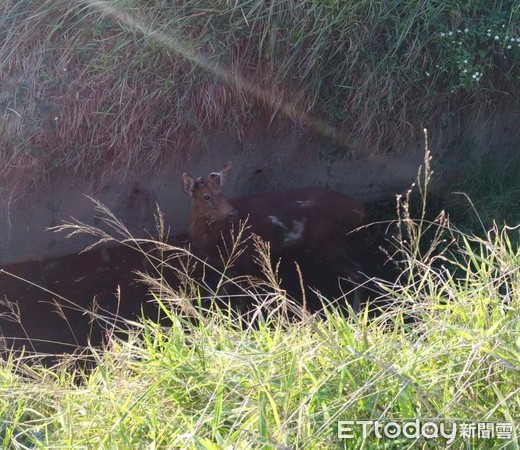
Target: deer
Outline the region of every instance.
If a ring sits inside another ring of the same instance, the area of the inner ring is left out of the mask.
[[[269,243],[272,258],[288,257],[295,252],[307,252],[322,264],[339,275],[347,278],[352,282],[359,284],[360,276],[360,266],[353,260],[349,246],[352,232],[363,225],[365,214],[364,206],[353,198],[340,192],[313,185],[304,187],[281,189],[228,199],[224,196],[223,187],[230,178],[232,166],[231,162],[227,162],[218,172],[211,172],[208,176],[195,179],[186,173],[182,173],[182,186],[184,193],[190,196],[192,200],[188,233],[193,246],[206,255],[215,264],[232,235],[238,229],[239,221],[247,221],[246,237],[254,234]],[[253,247],[250,243],[235,265],[245,272],[254,270]],[[357,288],[353,306],[354,311],[359,311],[360,300]]]

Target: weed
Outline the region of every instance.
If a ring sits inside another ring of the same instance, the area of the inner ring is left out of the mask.
[[[279,0],[267,3],[261,1],[241,2],[167,2],[158,0],[142,3],[125,1],[73,3],[64,1],[8,0],[0,8],[0,101],[2,108],[0,166],[10,198],[17,196],[58,166],[75,174],[92,174],[98,186],[113,178],[124,179],[136,170],[154,170],[167,160],[180,160],[201,149],[206,133],[217,130],[229,130],[242,140],[254,119],[263,118],[287,131],[310,130],[327,137],[346,154],[364,152],[353,144],[361,141],[371,153],[399,148],[427,122],[432,128],[448,107],[455,114],[471,104],[471,112],[482,111],[516,95],[519,63],[519,17],[514,2],[472,2],[470,6],[418,0],[403,2],[335,2]],[[54,105],[52,118],[37,108],[39,104]]]
[[[397,282],[373,279],[390,306],[369,320],[368,309],[357,316],[328,302],[321,314],[311,315],[302,310],[302,302],[288,297],[278,284],[277,270],[271,266],[268,247],[258,242],[258,257],[264,271],[263,281],[251,278],[231,279],[222,272],[211,283],[211,268],[185,248],[168,246],[162,216],[157,214],[159,241],[134,239],[120,221],[100,203],[95,203],[104,230],[74,221],[60,225],[56,230],[90,234],[105,242],[115,239],[140,251],[152,264],[153,272],[141,275],[153,289],[155,300],[169,324],[148,318],[130,322],[126,332],[108,333],[105,348],[89,348],[96,367],[89,372],[71,366],[78,356],[69,356],[64,364],[51,368],[27,364],[21,355],[8,354],[0,370],[2,428],[0,434],[4,447],[58,445],[66,449],[84,446],[103,448],[177,447],[190,448],[329,448],[343,445],[393,448],[429,448],[470,446],[477,449],[518,448],[520,366],[518,334],[520,325],[519,250],[512,240],[519,231],[495,226],[483,238],[460,233],[451,226],[443,213],[435,221],[427,221],[423,204],[418,220],[410,215],[409,192],[397,201],[398,213],[394,259],[403,271]],[[340,420],[433,422],[459,430],[451,443],[441,437],[385,439],[372,430],[364,437],[358,428],[347,442],[339,439]],[[224,287],[237,286],[250,305],[252,315],[242,317],[226,307],[213,308],[223,298],[234,301]],[[428,153],[416,187],[425,202],[431,176]],[[228,249],[231,260],[240,245]],[[194,265],[203,266],[203,272],[194,272]]]

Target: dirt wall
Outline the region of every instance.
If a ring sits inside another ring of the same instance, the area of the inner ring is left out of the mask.
[[[157,203],[163,212],[172,235],[180,233],[187,229],[190,201],[181,190],[180,181],[182,172],[188,172],[194,176],[201,176],[218,169],[229,159],[233,162],[233,176],[226,189],[229,197],[273,189],[317,184],[346,193],[362,201],[373,200],[392,196],[407,189],[415,178],[419,167],[424,158],[424,139],[422,130],[418,130],[416,139],[400,151],[363,157],[350,158],[329,142],[315,137],[310,141],[308,136],[286,136],[259,125],[258,130],[239,142],[230,135],[223,133],[208,135],[205,148],[201,149],[195,157],[183,164],[164,166],[158,173],[142,173],[122,182],[117,179],[101,187],[86,177],[73,177],[58,168],[53,171],[46,184],[36,187],[28,195],[7,204],[0,218],[0,265],[31,260],[39,260],[78,252],[91,242],[92,238],[81,236],[65,239],[63,234],[50,232],[46,229],[72,217],[88,224],[97,225],[100,221],[95,217],[93,204],[85,195],[90,195],[107,205],[135,236],[154,235],[154,214]],[[480,119],[469,124],[450,123],[443,129],[430,132],[430,145],[437,174],[434,183],[447,183],[468,160],[468,153],[491,152],[501,155],[514,153],[519,147],[520,116],[518,111]]]

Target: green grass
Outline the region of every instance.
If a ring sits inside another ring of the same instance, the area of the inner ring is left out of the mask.
[[[227,130],[241,140],[251,128],[252,121],[265,118],[286,132],[303,129],[327,136],[347,154],[372,153],[397,149],[425,125],[431,128],[440,123],[441,115],[461,111],[482,112],[517,98],[520,54],[520,22],[518,5],[512,1],[479,1],[466,4],[419,0],[380,2],[325,1],[307,0],[295,3],[290,0],[236,2],[197,0],[182,2],[120,0],[91,2],[6,0],[0,8],[0,81],[2,88],[0,133],[3,137],[0,151],[1,189],[15,196],[57,167],[76,173],[91,174],[99,185],[115,176],[122,179],[136,170],[155,169],[168,160],[178,161],[200,150],[208,132]]]
[[[134,333],[126,337],[111,339],[105,350],[95,351],[97,366],[91,373],[81,375],[69,369],[27,368],[21,359],[13,359],[2,365],[0,413],[3,425],[0,435],[4,448],[129,448],[363,448],[360,433],[348,444],[337,439],[337,420],[416,419],[426,421],[430,418],[456,419],[463,422],[517,422],[511,441],[477,439],[467,441],[471,448],[516,448],[520,407],[519,297],[518,284],[512,283],[506,299],[492,282],[502,275],[496,261],[467,254],[469,271],[465,280],[435,278],[436,287],[410,304],[384,314],[374,321],[346,319],[336,310],[328,309],[326,319],[310,318],[303,322],[290,324],[279,317],[244,331],[225,315],[217,314],[198,326],[173,316],[172,326],[165,329],[148,320],[136,325]],[[385,448],[440,448],[438,439],[430,443],[386,440]],[[402,314],[414,314],[419,321],[413,325],[403,325]],[[384,444],[372,436],[364,442],[365,448]],[[461,448],[463,440],[458,439],[450,448]]]
[[[265,267],[268,283],[247,285],[258,315],[253,326],[220,308],[201,314],[197,293],[200,281],[190,276],[191,263],[187,251],[158,244],[163,253],[159,270],[168,270],[172,255],[185,261],[178,283],[169,286],[162,280],[148,279],[170,326],[147,319],[132,323],[131,332],[111,334],[104,348],[90,348],[95,365],[92,370],[80,369],[81,356],[63,357],[63,363],[49,369],[30,362],[29,355],[12,355],[0,366],[0,415],[2,419],[0,438],[5,448],[161,448],[232,449],[426,448],[518,449],[520,426],[520,249],[512,243],[519,231],[495,227],[483,238],[463,234],[453,228],[442,213],[434,222],[410,217],[409,196],[399,198],[394,260],[403,270],[397,282],[373,280],[391,307],[369,319],[365,310],[358,316],[329,305],[321,316],[307,314],[277,286],[276,273]],[[452,443],[442,438],[426,440],[378,438],[373,431],[363,440],[360,427],[354,427],[352,440],[338,440],[339,421],[350,420],[444,422],[451,431],[451,424],[512,423],[510,439],[457,437]],[[142,248],[147,242],[133,239],[109,211],[97,204],[101,220],[119,233],[124,244]],[[109,240],[107,233],[74,221],[57,228],[73,233],[84,232]],[[427,155],[423,180],[418,183],[420,193],[425,199],[430,175]],[[159,216],[158,229],[164,231]]]
[[[450,188],[453,194],[447,196],[446,206],[455,221],[463,226],[465,231],[472,233],[480,233],[492,227],[495,221],[500,227],[505,224],[516,224],[520,222],[520,213],[517,199],[520,194],[519,163],[518,158],[514,155],[508,160],[497,160],[491,155],[478,157],[464,168]]]
[[[518,94],[519,52],[510,39],[520,39],[518,4],[508,1],[459,3],[416,1],[399,2],[301,1],[296,9],[291,1],[206,2],[127,1],[97,2],[6,0],[0,7],[1,192],[13,197],[57,168],[95,175],[96,180],[122,178],[137,168],[146,170],[197,151],[207,132],[221,129],[246,131],[252,118],[273,117],[284,129],[303,126],[330,137],[350,153],[359,139],[375,152],[404,143],[427,117],[434,124],[448,108],[470,107],[474,113]],[[167,328],[147,319],[133,324],[132,333],[112,335],[104,349],[90,348],[96,367],[90,371],[76,367],[79,356],[65,356],[62,364],[49,368],[38,364],[31,355],[8,354],[0,366],[0,441],[3,448],[306,448],[439,448],[445,441],[379,440],[373,434],[363,443],[359,431],[350,442],[337,440],[338,420],[445,419],[466,422],[514,422],[511,440],[458,440],[448,448],[518,448],[520,409],[520,302],[518,231],[496,227],[481,238],[456,231],[442,214],[433,222],[411,220],[406,197],[400,205],[394,260],[403,270],[397,284],[375,281],[393,307],[370,320],[363,314],[353,318],[330,306],[321,317],[309,316],[283,295],[275,280],[254,289],[263,319],[250,328],[218,309],[195,321],[184,317],[199,313],[189,301],[197,284],[187,272],[179,286],[153,285],[172,325]],[[483,204],[497,200],[496,191],[482,188],[491,195]]]

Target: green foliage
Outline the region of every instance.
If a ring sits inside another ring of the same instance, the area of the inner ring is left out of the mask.
[[[48,153],[63,168],[84,173],[95,173],[100,181],[116,174],[128,175],[135,168],[158,168],[164,159],[182,157],[200,147],[204,134],[215,129],[237,130],[238,135],[250,127],[250,118],[266,116],[294,129],[308,128],[329,137],[347,153],[353,150],[352,142],[362,141],[375,152],[399,146],[423,127],[426,117],[431,128],[450,104],[453,111],[471,104],[471,111],[480,110],[518,92],[520,39],[519,8],[515,1],[444,2],[425,0],[409,0],[405,2],[288,0],[239,2],[196,0],[188,2],[134,1],[88,2],[80,6],[63,1],[7,0],[0,11],[0,82],[5,88],[2,103],[5,119],[0,125],[3,140],[0,156],[1,171],[10,173],[23,166],[33,177],[46,176]],[[41,102],[56,105],[57,115],[51,128],[36,106]],[[24,150],[37,147],[45,157],[37,157]]]
[[[463,230],[471,234],[480,233],[491,228],[495,222],[500,226],[507,225],[511,226],[520,223],[520,210],[518,206],[518,199],[520,195],[520,180],[518,176],[520,169],[520,160],[515,156],[505,162],[498,160],[492,156],[480,156],[468,161],[450,189],[453,193],[447,197],[446,207],[455,223]]]
[[[518,388],[520,382],[518,293],[513,285],[507,300],[489,285],[488,276],[498,276],[496,262],[483,259],[478,270],[470,263],[466,281],[445,280],[429,293],[429,301],[424,295],[416,299],[415,312],[422,320],[413,326],[405,325],[400,318],[405,310],[384,314],[374,321],[344,319],[335,309],[326,310],[327,320],[313,318],[304,323],[289,325],[278,319],[243,332],[225,317],[208,320],[202,327],[177,318],[168,329],[149,321],[136,324],[135,332],[123,339],[113,339],[106,351],[96,351],[97,369],[84,375],[80,386],[65,372],[33,367],[31,381],[12,375],[16,361],[2,367],[1,437],[7,449],[21,445],[103,448],[227,448],[272,448],[292,446],[296,448],[330,448],[344,444],[337,439],[337,420],[413,419],[434,417],[486,422],[509,422],[520,415]],[[454,444],[471,443],[472,448],[497,448],[506,442],[496,439],[457,440]],[[411,444],[405,440],[384,443],[372,434],[364,445],[386,445],[389,449]],[[357,449],[363,441],[357,436],[347,443]],[[423,443],[424,448],[439,448],[437,442]]]
[[[449,23],[446,27],[452,27],[439,32],[438,38],[440,46],[441,63],[436,65],[436,69],[443,71],[445,76],[452,79],[451,92],[462,90],[470,92],[475,89],[475,85],[481,83],[484,87],[492,89],[497,81],[513,83],[517,82],[519,78],[520,46],[520,33],[518,21],[513,19],[518,13],[513,10],[514,2],[506,2],[506,4],[499,3],[496,8],[487,8],[482,4],[482,10],[475,10],[474,5],[466,11],[462,10],[462,17],[457,17],[456,23]]]
[[[70,363],[51,368],[27,364],[22,357],[10,356],[0,368],[0,415],[3,419],[0,438],[6,448],[36,447],[133,449],[138,448],[267,448],[425,448],[518,449],[520,406],[520,250],[513,242],[519,231],[495,227],[482,238],[455,231],[442,213],[433,221],[426,220],[424,204],[417,220],[410,216],[409,193],[398,199],[394,259],[403,271],[397,282],[373,279],[389,307],[369,320],[368,310],[355,315],[328,305],[321,316],[311,316],[281,290],[274,269],[264,264],[266,282],[242,286],[257,314],[254,325],[222,309],[201,310],[200,283],[190,275],[193,256],[186,250],[157,243],[164,260],[157,261],[159,271],[167,270],[173,257],[184,261],[178,284],[169,287],[164,280],[147,277],[160,307],[169,320],[169,326],[147,319],[131,323],[128,333],[111,333],[105,349],[90,348],[96,365],[89,373],[73,367],[76,357],[70,355]],[[427,440],[378,438],[373,431],[364,440],[358,428],[350,440],[338,440],[339,420],[415,421],[423,422],[510,423],[512,427],[509,439],[459,436],[450,445],[442,438]],[[125,244],[139,248],[150,241],[133,239],[124,226],[103,205],[95,203],[100,219],[121,235]],[[103,240],[111,239],[105,232],[76,221],[57,227],[72,233],[89,233]],[[417,186],[421,199],[426,200],[430,175],[428,153]],[[261,261],[269,261],[264,247],[259,246]],[[159,235],[164,237],[164,224],[158,215]],[[217,288],[235,281],[223,276]],[[239,242],[231,251],[231,260],[240,247]]]

